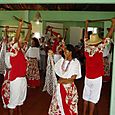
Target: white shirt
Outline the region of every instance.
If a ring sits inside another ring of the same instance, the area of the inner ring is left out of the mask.
[[[56,63],[62,56],[59,54],[54,54],[54,63]]]
[[[65,69],[67,66],[68,65],[68,67],[67,71],[63,71],[62,66],[64,60],[63,56],[55,65],[54,69],[57,75],[62,78],[71,78],[73,74],[74,75],[78,75],[77,76],[76,80],[77,79],[81,78],[81,67],[80,63],[77,59],[71,60],[70,64],[69,65],[68,64],[69,62],[70,61],[66,60],[64,66],[65,64]]]
[[[38,58],[36,59],[40,60],[40,49],[36,47],[30,47],[27,51],[25,55],[28,57],[33,58]]]

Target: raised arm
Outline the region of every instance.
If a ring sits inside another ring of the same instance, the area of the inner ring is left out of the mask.
[[[8,32],[9,26],[6,26],[4,32],[4,37],[8,42]]]
[[[22,30],[23,21],[21,20],[19,20],[18,27],[16,33],[14,42],[18,42],[20,36],[21,28]]]
[[[111,22],[112,21],[111,27],[109,31],[106,36],[106,38],[111,38],[112,36],[113,30],[114,32],[115,24],[115,18],[112,18]]]
[[[86,20],[85,31],[85,35],[84,36],[85,40],[88,39],[88,20]]]
[[[25,40],[27,43],[30,37],[32,28],[32,24],[30,22],[28,25],[28,29],[29,28],[25,38]]]

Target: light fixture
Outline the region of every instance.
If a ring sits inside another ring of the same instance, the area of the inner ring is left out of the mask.
[[[39,24],[40,23],[38,19],[36,20],[36,24]]]
[[[41,22],[42,22],[42,18],[40,12],[36,12],[35,17],[35,23],[38,24]]]

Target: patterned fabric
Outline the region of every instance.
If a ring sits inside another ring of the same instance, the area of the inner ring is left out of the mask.
[[[29,60],[29,65],[27,69],[27,74],[26,75],[29,87],[30,86],[35,87],[40,85],[40,75],[38,65],[38,60],[35,58],[29,58],[28,62]]]
[[[62,84],[58,84],[57,90],[61,90],[59,91],[62,92],[61,94],[57,92],[55,92],[52,98],[52,102],[51,102],[48,114],[51,115],[77,115],[78,113],[77,105],[78,101],[78,96],[77,89],[74,83],[73,84],[69,84],[68,86],[68,84],[64,85]],[[63,107],[59,106],[61,105],[62,102]],[[57,98],[59,97],[59,94],[61,98]]]
[[[2,43],[2,47],[0,53],[0,74],[4,74],[5,72],[5,58],[6,48],[6,44],[4,43]]]
[[[2,98],[4,105],[7,105],[9,103],[10,95],[10,80],[8,78],[10,77],[8,76],[9,74],[7,71],[6,74],[5,78],[6,78],[3,83],[1,92]]]
[[[85,52],[88,52],[90,57],[92,57],[96,52],[100,52],[98,53],[103,52],[105,46],[110,43],[110,38],[104,38],[102,43],[101,43],[97,46],[90,46],[86,44],[86,40],[84,41],[85,45]]]
[[[52,100],[50,105],[48,114],[51,115],[76,115],[78,114],[78,110],[77,106],[78,98],[77,89],[74,83],[73,81],[73,83],[63,84],[59,84],[58,82],[55,93],[53,95]],[[72,77],[73,75],[77,75],[78,78],[81,78],[81,67],[79,61],[76,59],[71,60],[70,64],[69,61],[67,60],[64,61],[64,60],[63,56],[55,65],[55,69],[54,69],[56,73],[59,77],[67,79]],[[66,66],[65,68],[67,67],[68,63],[69,63],[69,65],[67,71],[62,71],[64,70],[60,67],[62,67],[63,61],[65,62],[64,65]]]
[[[110,77],[110,58],[109,60],[110,56],[111,50],[110,52],[111,47],[111,43],[107,45],[104,49],[103,57],[104,65],[104,76]]]
[[[108,76],[109,78],[110,74],[110,64],[108,58],[109,57],[104,57],[104,76]]]
[[[45,80],[45,84],[43,88],[43,91],[47,91],[49,93],[47,94],[53,95],[54,92],[56,88],[57,83],[57,79],[54,71],[54,65],[53,58],[50,56],[48,56],[47,62],[46,75]]]

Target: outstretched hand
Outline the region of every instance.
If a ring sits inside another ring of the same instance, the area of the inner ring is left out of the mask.
[[[23,24],[23,20],[21,18],[19,21],[20,26],[21,25]]]
[[[9,28],[9,26],[5,26],[5,30],[8,30]]]

